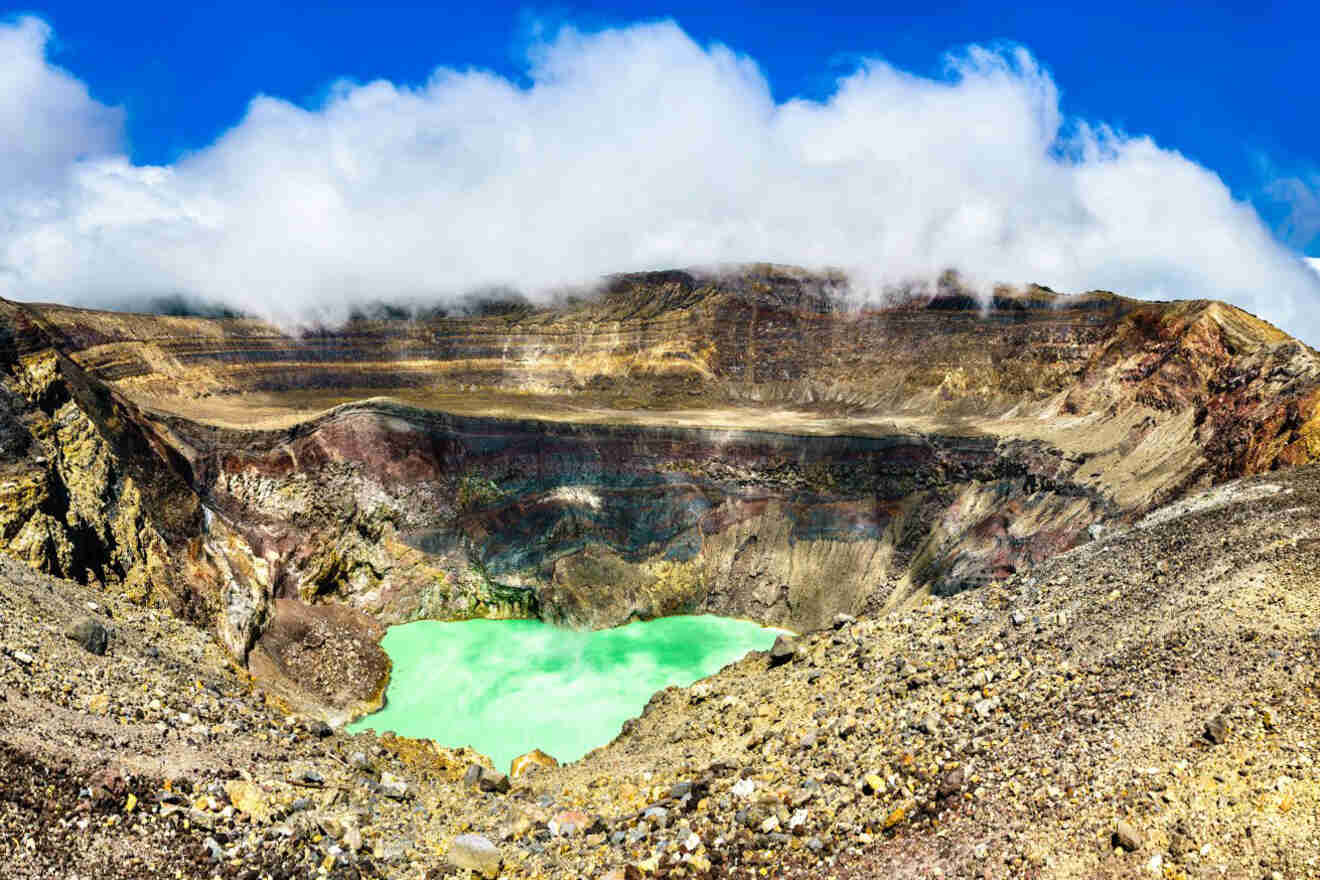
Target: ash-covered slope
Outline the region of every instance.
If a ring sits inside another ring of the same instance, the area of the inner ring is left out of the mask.
[[[983,303],[950,282],[877,308],[850,303],[844,279],[761,265],[713,277],[677,272],[615,277],[597,295],[551,308],[488,308],[480,315],[359,319],[340,329],[291,334],[257,321],[134,315],[4,303],[6,386],[14,426],[0,544],[35,567],[164,604],[214,629],[232,654],[291,700],[337,720],[373,705],[382,680],[315,682],[299,645],[312,622],[373,638],[380,624],[428,617],[533,616],[594,627],[668,613],[712,610],[811,631],[841,614],[892,608],[927,589],[943,596],[1004,579],[1197,487],[1314,459],[1319,450],[1320,361],[1312,350],[1238,309],[1214,302],[1144,303],[1101,292],[1065,297],[1043,289],[1003,290]],[[366,654],[355,668],[379,668]]]

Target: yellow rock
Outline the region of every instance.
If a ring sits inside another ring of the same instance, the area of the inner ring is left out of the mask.
[[[237,810],[247,814],[258,821],[265,822],[271,819],[273,808],[264,791],[256,784],[240,780],[227,782],[225,788],[230,801]]]
[[[109,697],[105,694],[97,694],[87,697],[87,705],[88,711],[98,714],[106,714],[109,707]]]
[[[512,760],[509,775],[512,780],[543,768],[551,769],[559,767],[559,763],[555,758],[539,749],[535,749]]]
[[[905,807],[901,806],[891,812],[885,819],[883,823],[883,828],[887,830],[895,826],[904,820],[907,814]]]

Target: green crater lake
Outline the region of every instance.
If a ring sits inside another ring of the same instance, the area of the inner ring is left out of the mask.
[[[625,720],[638,715],[653,693],[669,685],[687,686],[752,651],[769,649],[780,632],[747,621],[710,616],[675,616],[598,631],[572,631],[529,620],[422,621],[391,627],[381,643],[394,663],[383,709],[348,726],[351,732],[372,728],[417,738],[428,738],[448,747],[470,746],[493,759],[496,767],[507,772],[512,759],[538,747],[563,762],[573,761],[615,738]]]

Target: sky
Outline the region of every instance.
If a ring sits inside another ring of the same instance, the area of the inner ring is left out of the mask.
[[[513,286],[534,297],[614,271],[758,260],[845,268],[864,296],[953,267],[979,284],[1037,282],[1065,290],[1103,288],[1148,298],[1224,298],[1320,344],[1320,274],[1304,257],[1320,257],[1320,114],[1313,110],[1315,3],[1089,3],[1079,11],[1024,3],[834,4],[826,15],[804,4],[352,5],[246,4],[47,4],[11,10],[0,25],[0,296],[120,306],[174,293],[222,303],[287,322],[336,321],[363,299],[441,300],[488,286]]]

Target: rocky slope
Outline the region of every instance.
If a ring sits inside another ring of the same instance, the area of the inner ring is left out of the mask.
[[[0,851],[9,877],[444,877],[484,865],[506,877],[1050,877],[1313,877],[1320,848],[1320,594],[1320,471],[1309,465],[1196,494],[993,585],[834,625],[801,637],[792,653],[755,653],[691,688],[664,690],[610,743],[568,767],[541,768],[508,784],[488,771],[466,772],[481,757],[387,735],[341,736],[316,719],[288,716],[234,667],[208,631],[113,592],[39,574],[16,562],[0,562]]]

